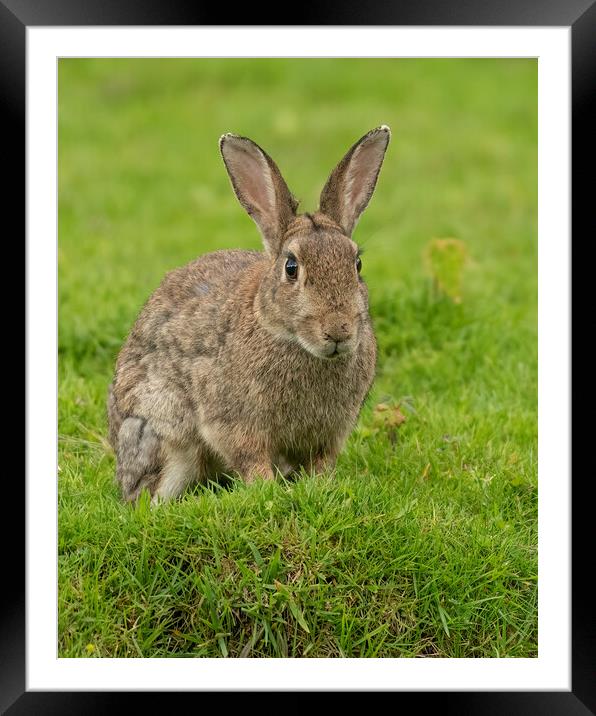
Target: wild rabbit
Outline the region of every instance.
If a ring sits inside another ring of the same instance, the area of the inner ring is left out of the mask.
[[[349,238],[359,217],[370,201],[390,138],[390,128],[381,125],[356,142],[332,172],[321,194],[319,210],[313,214],[296,212],[298,205],[272,159],[252,140],[227,133],[219,139],[220,150],[237,199],[260,228],[266,252],[225,250],[209,253],[167,274],[142,310],[119,355],[108,399],[109,439],[117,455],[117,476],[125,499],[133,500],[147,487],[154,501],[178,496],[191,482],[204,481],[220,473],[237,473],[249,483],[258,476],[270,480],[278,469],[283,475],[302,467],[317,472],[332,467],[356,420],[375,373],[376,343],[368,311],[368,291],[360,275],[359,247]]]

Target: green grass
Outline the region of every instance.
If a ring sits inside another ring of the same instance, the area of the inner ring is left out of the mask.
[[[354,657],[533,657],[537,656],[537,64],[535,60],[66,60],[59,63],[59,655],[67,657],[261,656]],[[193,489],[180,500],[152,510],[144,499],[135,507],[121,503],[114,477],[114,457],[106,442],[105,397],[116,355],[142,304],[167,271],[207,251],[229,247],[258,248],[259,235],[234,198],[218,152],[217,138],[227,130],[252,137],[275,158],[304,210],[313,210],[328,172],[357,138],[382,122],[391,125],[393,137],[375,196],[353,236],[365,249],[363,263],[379,345],[378,373],[373,391],[333,475],[305,476],[296,481]],[[460,304],[437,291],[424,259],[431,240],[457,238],[469,256],[462,273]],[[396,428],[373,408],[380,402],[397,405],[407,420]]]

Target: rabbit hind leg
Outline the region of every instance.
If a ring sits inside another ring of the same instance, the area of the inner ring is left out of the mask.
[[[190,484],[199,480],[203,475],[201,456],[201,448],[194,446],[180,447],[165,442],[163,447],[164,461],[160,479],[153,493],[152,502],[155,504],[161,500],[168,500],[178,497]]]
[[[163,462],[163,445],[161,439],[156,433],[147,419],[134,416],[129,416],[122,420],[118,430],[116,451],[117,459],[116,477],[121,486],[124,499],[128,501],[133,501],[137,499],[143,489],[146,488],[153,494],[161,477]]]

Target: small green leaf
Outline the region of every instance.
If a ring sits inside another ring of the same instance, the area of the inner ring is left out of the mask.
[[[273,582],[273,581],[277,576],[279,572],[281,563],[280,553],[280,549],[278,548],[272,558],[263,576],[264,582],[268,584]]]
[[[301,610],[298,605],[293,598],[294,597],[288,596],[288,603],[292,614],[302,628],[308,633],[310,633],[310,630],[307,624],[303,614]]]
[[[247,539],[247,543],[255,559],[257,565],[262,571],[265,565],[264,561],[258,549],[254,543],[248,540]]]
[[[467,253],[465,245],[462,241],[452,238],[434,239],[427,244],[427,262],[436,287],[439,289],[456,303],[461,303],[463,269],[467,260]]]
[[[438,607],[439,615],[445,631],[448,637],[450,636],[449,627],[448,629],[447,621],[448,615],[440,605],[438,605]]]
[[[222,654],[225,659],[228,655],[228,652],[226,644],[223,638],[221,637],[219,638],[218,639],[218,644],[220,648]]]

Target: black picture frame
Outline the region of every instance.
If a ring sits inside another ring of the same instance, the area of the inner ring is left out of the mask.
[[[415,2],[391,2],[376,0],[363,4],[320,3],[299,9],[299,25],[571,26],[572,58],[572,225],[576,234],[593,219],[595,97],[596,93],[596,0],[516,0],[515,4],[483,0],[419,0]],[[218,11],[216,5],[199,2],[112,0],[46,0],[0,0],[0,100],[4,147],[4,176],[8,178],[3,193],[4,226],[23,226],[25,214],[25,152],[26,28],[34,26],[186,25],[287,25],[282,19],[272,18],[271,10],[246,6],[233,12],[234,23],[219,22],[231,13]],[[595,541],[590,497],[591,473],[574,480],[572,494],[572,689],[568,692],[400,692],[400,707],[414,698],[416,709],[437,708],[443,713],[474,714],[563,714],[571,716],[596,712],[596,620],[591,587],[581,586]],[[4,505],[10,505],[11,521],[3,520],[4,604],[0,616],[0,711],[15,716],[28,713],[47,714],[103,713],[126,706],[139,707],[140,692],[32,692],[25,689],[25,573],[24,508],[20,513],[17,506],[25,503],[24,481],[4,481]],[[151,693],[151,705],[157,709],[170,694]],[[587,424],[576,420],[577,444],[581,444]],[[579,295],[584,285],[574,283],[574,304],[581,305]],[[580,358],[579,352],[574,353],[572,368],[576,369]],[[195,698],[196,694],[189,693],[180,695]],[[7,213],[15,220],[9,223]]]

